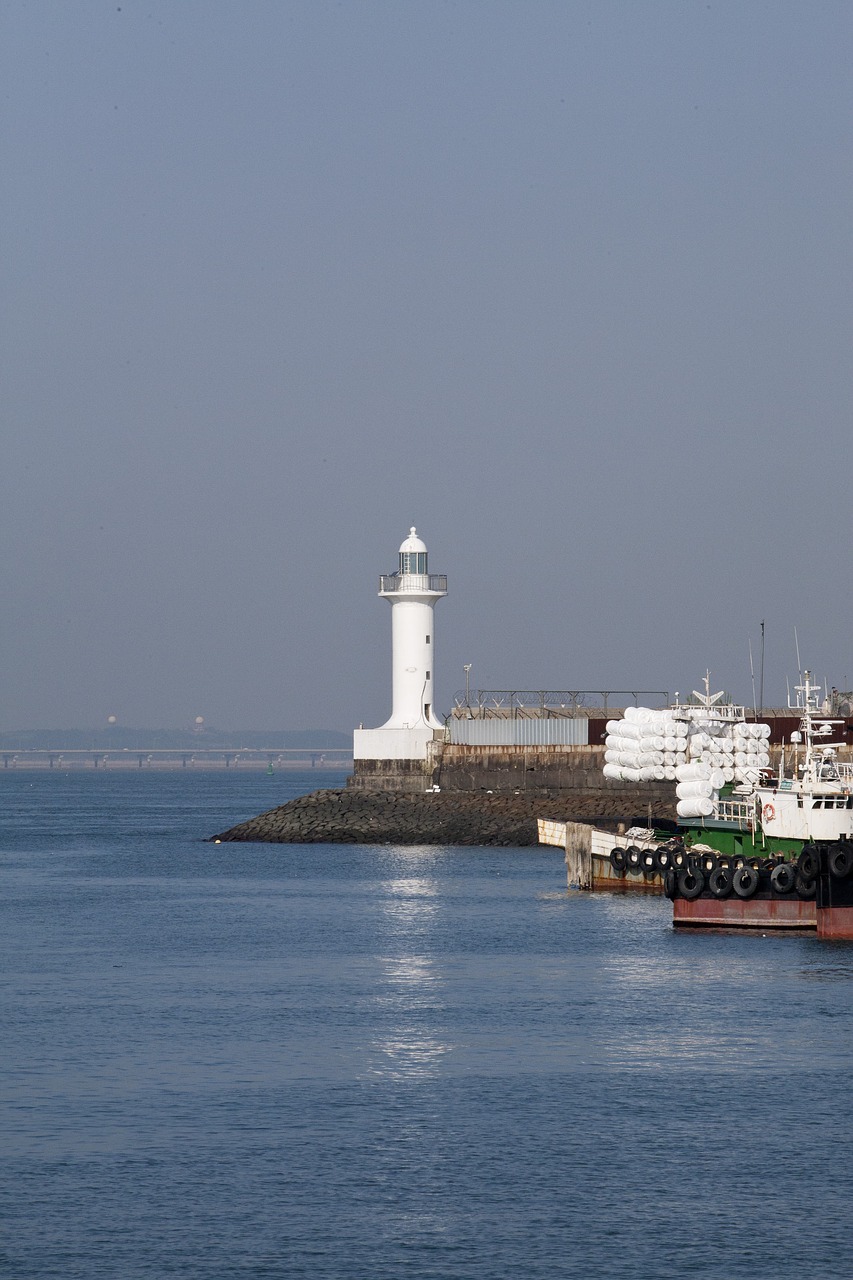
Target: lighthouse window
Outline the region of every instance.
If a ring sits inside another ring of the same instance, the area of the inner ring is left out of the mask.
[[[431,639],[430,635],[426,635],[426,644],[430,644],[431,640]]]
[[[431,678],[431,674],[429,670],[427,670],[426,673],[426,678],[427,680]]]
[[[400,572],[403,574],[426,574],[427,570],[427,552],[400,552]]]

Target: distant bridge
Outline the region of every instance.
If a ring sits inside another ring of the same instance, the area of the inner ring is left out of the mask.
[[[216,769],[225,768],[345,768],[352,764],[352,748],[210,748],[115,748],[111,749],[85,748],[64,749],[60,748],[0,748],[0,759],[3,768],[135,768],[139,769],[188,768]]]

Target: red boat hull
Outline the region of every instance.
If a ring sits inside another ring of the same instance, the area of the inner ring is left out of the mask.
[[[785,928],[815,930],[817,922],[815,899],[801,899],[792,895],[786,896],[739,898],[734,896],[724,899],[703,896],[690,900],[678,897],[673,900],[673,926],[772,929]]]
[[[853,908],[847,907],[822,907],[817,914],[817,932],[820,939],[853,941]]]

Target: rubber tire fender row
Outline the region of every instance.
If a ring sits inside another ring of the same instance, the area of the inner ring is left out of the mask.
[[[689,866],[679,872],[677,878],[678,891],[681,897],[689,901],[696,899],[700,896],[705,886],[705,878],[699,866]]]
[[[626,866],[626,852],[624,848],[617,846],[610,850],[609,859],[611,868],[620,874],[624,873]]]
[[[719,865],[717,856],[712,853],[707,853],[702,855],[699,861],[699,865],[703,873],[707,878],[716,868]]]
[[[750,898],[756,891],[759,885],[760,875],[759,871],[749,863],[746,863],[735,870],[732,880],[732,886],[735,894],[742,899]]]
[[[773,892],[782,895],[790,893],[795,887],[797,875],[794,863],[780,862],[773,869],[770,874],[770,885]]]

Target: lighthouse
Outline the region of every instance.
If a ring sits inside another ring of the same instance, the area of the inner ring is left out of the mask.
[[[397,759],[426,760],[428,743],[432,741],[435,730],[443,727],[434,710],[433,687],[435,664],[434,606],[447,592],[447,577],[429,573],[427,549],[413,525],[399,549],[398,568],[394,574],[380,576],[379,595],[392,605],[392,709],[390,717],[380,728],[354,731],[354,759]]]

